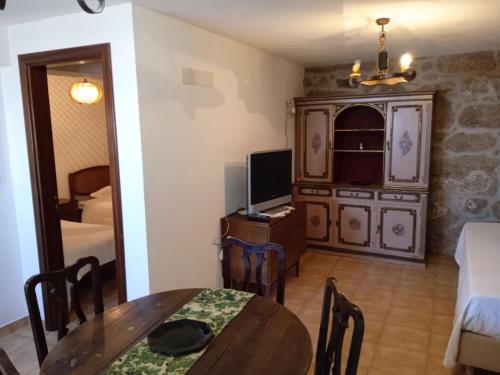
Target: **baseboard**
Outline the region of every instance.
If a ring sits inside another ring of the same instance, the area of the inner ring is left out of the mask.
[[[26,316],[10,323],[2,327],[0,327],[0,338],[8,335],[12,333],[29,324],[29,320],[27,316]]]

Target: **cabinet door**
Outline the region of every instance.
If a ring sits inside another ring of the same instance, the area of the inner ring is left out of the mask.
[[[307,229],[307,241],[325,245],[329,243],[331,239],[331,213],[330,204],[326,202],[306,202],[307,208],[307,219],[306,223]]]
[[[388,125],[386,133],[385,174],[385,184],[392,186],[409,186],[426,188],[428,184],[430,144],[430,132],[432,113],[432,101],[416,101],[414,102],[398,102],[390,103],[388,109]]]
[[[372,230],[372,206],[352,203],[340,203],[337,205],[336,216],[336,220],[337,234],[335,240],[335,246],[340,247],[352,248],[364,250],[369,250],[371,246]]]
[[[401,256],[420,257],[421,219],[420,208],[414,207],[381,206],[379,210],[378,218],[379,220],[377,233],[379,233],[378,244],[378,250],[395,255]]]
[[[332,140],[332,135],[331,130],[333,118],[333,106],[319,106],[303,107],[298,109],[297,116],[297,181],[324,182],[331,182],[332,178],[332,152],[331,148]]]

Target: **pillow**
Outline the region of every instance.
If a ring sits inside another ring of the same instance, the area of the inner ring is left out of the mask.
[[[90,196],[94,198],[107,197],[111,197],[112,189],[111,191],[111,186],[105,186],[99,190],[90,194]]]

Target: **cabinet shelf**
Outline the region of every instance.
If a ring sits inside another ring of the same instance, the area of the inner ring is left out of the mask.
[[[384,129],[336,129],[333,131],[338,132],[383,132],[386,130]]]
[[[381,153],[385,150],[334,150],[334,152],[351,153]]]

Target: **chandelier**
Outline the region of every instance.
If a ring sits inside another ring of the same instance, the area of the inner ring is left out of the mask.
[[[105,0],[97,0],[97,6],[93,8],[88,5],[87,4],[86,0],[77,0],[78,3],[82,9],[86,12],[90,14],[94,14],[102,12],[105,6]],[[0,0],[0,10],[4,10],[6,5],[6,0]]]
[[[403,54],[400,59],[400,71],[396,72],[390,73],[388,67],[388,53],[385,48],[386,34],[384,26],[388,24],[391,18],[380,18],[376,20],[377,25],[381,26],[381,31],[379,34],[379,47],[377,65],[375,74],[368,76],[362,76],[361,71],[361,60],[355,60],[349,80],[349,85],[352,87],[357,87],[361,84],[365,86],[386,85],[393,85],[401,83],[406,83],[411,81],[416,77],[416,73],[415,69],[411,67],[412,60],[412,56],[408,53]]]

